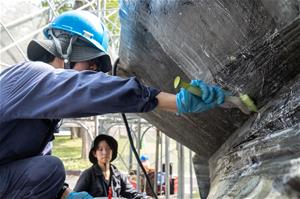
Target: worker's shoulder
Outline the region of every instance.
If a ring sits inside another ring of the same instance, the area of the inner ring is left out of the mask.
[[[51,71],[55,69],[50,65],[43,62],[39,62],[25,61],[11,66],[4,70],[1,74],[4,75],[15,75],[21,73],[31,73],[38,72]]]
[[[53,71],[54,69],[54,67],[46,63],[38,61],[26,61],[28,62],[24,62],[18,65],[20,66],[17,67],[24,68],[37,71]]]
[[[33,74],[35,69],[36,71],[41,71],[41,67],[48,67],[50,66],[45,66],[46,64],[44,63],[38,64],[34,62],[21,62],[23,63],[16,64],[9,67],[2,71],[0,75],[0,79],[4,81],[10,81],[8,80],[14,81],[22,77],[26,74]]]

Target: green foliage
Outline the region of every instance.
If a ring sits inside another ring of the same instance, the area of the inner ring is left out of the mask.
[[[66,170],[83,170],[89,167],[90,167],[91,163],[87,160],[85,160],[81,159],[81,153],[82,143],[81,138],[70,139],[70,137],[68,136],[56,136],[56,137],[53,143],[53,155],[59,157],[63,162]]]
[[[118,12],[119,6],[119,1],[117,0],[107,0],[106,3],[106,13],[107,11],[106,15],[108,15],[113,12],[118,11],[114,14],[109,16],[108,18],[109,19],[105,21],[105,23],[107,27],[113,36],[114,35],[119,35],[120,33],[120,24]]]
[[[68,11],[73,9],[73,1],[70,1],[72,0],[65,2],[67,3],[63,3],[66,1],[59,0],[55,0],[53,1],[54,5],[52,5],[56,8],[59,8],[58,11],[59,14],[64,13],[62,12]],[[42,0],[41,5],[42,3],[42,7],[49,7],[49,4],[47,0]]]

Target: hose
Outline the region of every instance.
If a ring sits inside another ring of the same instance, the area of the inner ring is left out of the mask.
[[[131,134],[131,130],[130,130],[126,116],[124,113],[121,113],[122,117],[123,120],[126,128],[127,133],[131,148],[139,165],[143,172],[146,178],[146,180],[149,185],[154,198],[157,199],[159,199],[154,191],[153,187],[150,181],[150,179],[144,167],[141,162],[138,154],[134,145],[133,139]],[[114,62],[112,70],[112,75],[115,76],[117,75],[117,70],[118,64],[120,59],[118,57]]]

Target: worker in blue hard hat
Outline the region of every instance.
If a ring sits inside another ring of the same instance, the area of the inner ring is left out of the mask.
[[[42,61],[48,63],[57,57],[60,62],[64,61],[64,68],[74,68],[76,64],[81,63],[81,69],[83,70],[90,69],[98,71],[107,72],[111,70],[111,61],[109,56],[107,53],[109,40],[107,31],[105,26],[100,22],[96,16],[86,11],[71,11],[63,14],[54,19],[43,31],[47,40],[32,40],[29,44],[27,53],[30,60],[35,61]],[[89,64],[89,68],[82,67],[82,63]]]
[[[150,160],[149,159],[148,155],[143,154],[140,156],[140,160],[143,162]]]
[[[149,157],[147,155],[143,154],[140,156],[140,158],[141,162],[147,173],[150,168],[150,166]]]
[[[65,172],[63,164],[60,159],[49,155],[43,155],[43,151],[48,142],[54,139],[53,135],[61,118],[69,118],[91,116],[108,113],[123,112],[149,112],[156,108],[168,111],[183,113],[190,112],[201,112],[214,107],[224,102],[224,94],[221,88],[208,85],[199,80],[193,80],[192,84],[202,89],[202,97],[197,97],[182,89],[176,95],[164,92],[154,88],[143,85],[134,77],[125,79],[108,75],[104,73],[111,69],[111,62],[107,53],[108,43],[108,38],[106,29],[96,16],[86,11],[71,11],[61,14],[43,30],[47,40],[32,40],[28,46],[27,53],[30,60],[9,67],[0,74],[0,108],[1,112],[0,125],[0,198],[41,198],[45,199],[62,198],[72,199],[76,198],[92,198],[87,192],[72,192],[65,183]]]
[[[149,156],[145,154],[142,154],[140,157],[141,162],[150,180],[151,184],[154,184],[155,170],[155,169],[151,167],[150,162]],[[142,174],[142,178],[141,189],[142,190],[148,195],[153,197],[153,193],[150,186],[149,185],[146,180],[145,174]]]

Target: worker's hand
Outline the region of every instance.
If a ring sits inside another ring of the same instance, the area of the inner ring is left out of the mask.
[[[89,194],[86,192],[73,192],[75,191],[71,192],[70,193],[67,198],[68,199],[93,199],[93,197]]]
[[[207,85],[207,84],[200,80],[191,80],[191,85],[195,86],[200,88],[201,92],[201,97],[195,95],[183,88],[177,93],[176,98],[176,103],[178,111],[178,113],[197,112],[201,112],[206,111],[219,105],[223,104],[224,102],[225,97],[224,92],[220,87]]]

